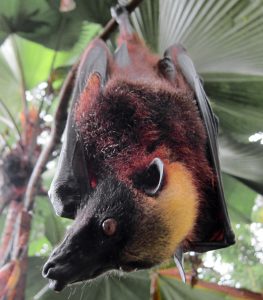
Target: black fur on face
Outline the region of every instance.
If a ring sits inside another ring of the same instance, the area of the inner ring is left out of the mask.
[[[75,220],[68,232],[63,242],[56,248],[43,269],[43,275],[53,281],[53,288],[60,291],[66,284],[86,279],[91,279],[110,269],[115,269],[120,267],[120,255],[129,240],[133,235],[138,216],[132,194],[126,186],[112,177],[110,177],[97,184],[97,188],[87,202],[78,212]],[[102,223],[108,219],[114,219],[117,225],[116,230],[113,235],[108,236],[104,233]]]
[[[75,220],[71,227],[68,231],[64,240],[53,252],[43,269],[43,276],[50,279],[52,288],[58,291],[63,289],[67,284],[84,280],[92,279],[109,270],[116,269],[121,269],[125,271],[131,271],[135,269],[148,268],[162,261],[162,249],[166,242],[166,229],[160,218],[157,210],[153,207],[147,207],[144,198],[139,195],[135,195],[133,191],[112,176],[110,176],[99,182],[96,188],[84,206],[79,209]],[[112,220],[116,221],[116,229],[112,235],[107,235],[103,229],[103,224],[105,220]]]

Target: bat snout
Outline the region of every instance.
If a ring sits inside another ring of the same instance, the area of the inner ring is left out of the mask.
[[[60,291],[67,285],[67,281],[65,280],[65,276],[63,276],[63,272],[65,275],[65,266],[63,269],[63,266],[55,261],[56,260],[51,260],[49,259],[44,266],[42,272],[42,276],[45,278],[49,279],[49,287],[54,290],[56,291]]]
[[[49,259],[44,266],[42,272],[42,277],[49,279],[49,288],[54,290],[58,292],[64,289],[67,285],[86,280],[92,279],[98,276],[107,271],[114,269],[114,265],[101,265],[97,262],[96,264],[91,260],[88,262],[79,261],[74,263],[75,262],[65,262],[59,261],[55,259]]]
[[[42,272],[42,276],[50,280],[49,287],[56,291],[60,291],[68,284],[73,282],[77,280],[80,273],[81,273],[83,262],[81,258],[76,249],[70,249],[67,243],[66,238],[63,243],[55,249],[43,267]]]
[[[105,262],[101,262],[96,252],[85,255],[82,253],[81,249],[75,247],[71,249],[68,248],[67,245],[62,243],[59,247],[57,247],[51,255],[48,260],[43,267],[42,272],[42,277],[49,279],[49,287],[55,291],[60,291],[69,284],[85,280],[91,279],[109,270],[114,268],[112,264],[108,264]]]
[[[114,177],[109,177],[99,183],[96,189],[87,203],[82,207],[78,211],[74,222],[67,232],[64,239],[61,243],[53,252],[43,268],[42,276],[50,280],[50,288],[56,291],[62,290],[66,285],[86,280],[90,280],[108,271],[121,268],[126,271],[130,271],[136,269],[138,265],[124,259],[124,250],[127,244],[134,233],[139,212],[137,212],[134,200],[134,195],[128,187]],[[60,188],[54,190],[57,192],[65,191]],[[130,218],[130,214],[137,217]]]

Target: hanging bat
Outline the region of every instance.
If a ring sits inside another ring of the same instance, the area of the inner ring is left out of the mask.
[[[66,285],[74,282],[92,279],[109,270],[118,269],[129,271],[136,269],[149,268],[170,258],[174,254],[189,251],[203,252],[228,246],[234,243],[234,236],[231,229],[225,203],[219,165],[217,141],[217,120],[210,107],[209,102],[194,66],[185,49],[179,45],[173,45],[165,51],[163,59],[153,54],[149,50],[133,31],[129,22],[127,12],[119,7],[115,12],[120,29],[117,51],[112,55],[104,42],[98,39],[94,40],[84,52],[78,69],[72,102],[57,170],[50,189],[50,197],[57,215],[75,219],[61,244],[54,250],[43,269],[43,276],[50,279],[52,288],[60,292]]]

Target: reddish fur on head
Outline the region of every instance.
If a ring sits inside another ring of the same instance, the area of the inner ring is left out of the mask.
[[[87,81],[87,83],[85,87],[80,96],[80,98],[77,106],[75,109],[75,116],[76,122],[78,122],[83,118],[82,114],[83,114],[91,108],[93,103],[94,103],[99,95],[100,91],[101,81],[100,76],[98,73],[94,73],[92,74],[91,74]]]

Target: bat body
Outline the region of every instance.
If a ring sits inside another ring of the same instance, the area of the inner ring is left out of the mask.
[[[216,144],[217,124],[199,79],[190,59],[181,46],[173,46],[168,49],[162,59],[152,53],[131,29],[126,15],[123,13],[118,16],[120,27],[119,48],[113,56],[102,40],[94,40],[83,54],[77,74],[77,79],[58,168],[50,190],[50,197],[57,214],[75,219],[64,240],[54,251],[43,269],[43,275],[52,280],[52,287],[56,290],[60,290],[69,283],[93,278],[111,269],[122,269],[126,271],[143,268],[149,268],[170,258],[178,247],[184,251],[196,250],[201,252],[228,246],[234,242],[224,202]]]

